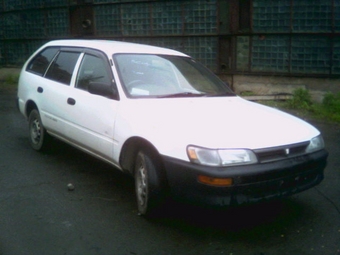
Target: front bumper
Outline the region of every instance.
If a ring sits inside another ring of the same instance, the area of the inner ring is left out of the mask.
[[[169,186],[173,196],[192,202],[197,203],[216,206],[235,205],[258,202],[292,195],[308,189],[320,183],[324,177],[324,170],[327,164],[328,151],[322,150],[318,152],[272,162],[250,165],[223,167],[212,167],[193,164],[189,162],[184,162],[173,158],[163,157],[165,167]],[[197,179],[198,175],[203,175],[218,178],[233,178],[233,185],[226,187],[221,187],[211,186],[200,183]]]

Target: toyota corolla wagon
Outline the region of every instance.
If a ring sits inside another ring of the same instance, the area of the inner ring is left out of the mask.
[[[166,197],[180,198],[195,203],[213,206],[237,205],[284,197],[309,189],[322,181],[328,155],[321,134],[316,128],[297,118],[275,109],[244,100],[233,93],[229,87],[205,67],[187,55],[173,50],[144,45],[101,40],[59,40],[46,43],[32,55],[23,66],[18,84],[18,104],[20,111],[28,121],[30,143],[33,149],[40,151],[50,144],[50,137],[54,137],[72,145],[89,154],[109,163],[134,177],[138,213],[147,216],[157,210]]]

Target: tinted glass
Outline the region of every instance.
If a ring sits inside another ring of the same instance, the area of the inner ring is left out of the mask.
[[[47,72],[46,77],[47,78],[51,79],[64,84],[69,85],[70,83],[73,71],[80,54],[79,52],[60,52],[59,54]]]
[[[53,47],[45,49],[41,52],[28,64],[27,69],[27,70],[40,75],[43,76],[45,73],[49,65],[53,58],[56,54],[58,52],[58,48]]]
[[[87,90],[88,90],[88,85],[92,82],[97,82],[110,85],[111,83],[111,79],[109,74],[108,73],[108,63],[104,59],[91,55],[86,54],[84,57],[80,67],[76,83],[76,87],[80,89]]]

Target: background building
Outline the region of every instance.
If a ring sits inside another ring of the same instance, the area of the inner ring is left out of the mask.
[[[0,0],[0,65],[5,66],[11,65],[18,66],[22,65],[29,55],[45,42],[53,39],[72,38],[95,38],[110,39],[144,43],[171,48],[187,53],[202,62],[232,85],[239,92],[247,90],[259,89],[260,85],[280,85],[276,92],[283,92],[292,85],[306,86],[312,89],[325,91],[339,89],[340,65],[340,0],[157,0]],[[262,86],[262,93],[271,93],[267,90]]]

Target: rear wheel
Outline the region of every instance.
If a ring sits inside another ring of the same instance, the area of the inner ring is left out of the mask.
[[[164,178],[161,174],[160,164],[155,157],[152,157],[152,153],[142,150],[137,154],[135,165],[135,189],[137,202],[138,214],[145,216],[153,216],[155,212],[159,210],[161,205],[164,200],[165,185],[164,184]]]
[[[35,150],[39,151],[45,149],[46,147],[47,140],[47,136],[48,136],[45,129],[42,124],[39,112],[35,109],[30,112],[29,117],[29,131],[30,141],[31,147]]]

